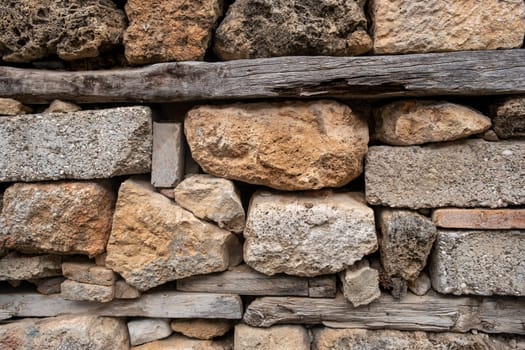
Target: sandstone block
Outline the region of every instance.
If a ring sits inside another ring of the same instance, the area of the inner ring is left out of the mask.
[[[5,221],[6,233],[3,238],[6,247],[29,253],[82,254],[93,256],[104,252],[111,228],[115,195],[106,183],[98,182],[50,182],[46,183],[17,183],[9,187],[4,194],[4,205],[1,214]]]
[[[380,297],[381,293],[379,286],[379,274],[377,270],[370,268],[367,260],[363,259],[350,267],[346,270],[340,273],[343,291],[344,296],[351,302],[354,307],[357,307],[361,305],[366,305]]]
[[[369,148],[365,173],[366,193],[367,200],[369,204],[418,209],[450,206],[461,207],[504,207],[508,205],[525,205],[525,168],[522,163],[525,156],[525,141],[511,141],[492,142],[476,139],[436,145],[403,147],[375,146]]]
[[[491,115],[493,116],[494,124],[494,130],[500,138],[525,137],[525,97],[514,97],[502,100],[491,107]]]
[[[81,107],[71,102],[64,101],[58,100],[54,100],[44,111],[43,113],[65,113],[76,112],[81,110]]]
[[[502,295],[525,296],[525,260],[522,253],[525,249],[525,235],[523,231],[463,231],[439,230],[430,264],[430,275],[433,288],[440,293],[460,295],[464,294],[485,295]]]
[[[373,210],[364,204],[357,194],[349,193],[333,193],[329,191],[307,193],[282,193],[256,192],[251,199],[245,231],[244,260],[251,267],[267,275],[272,275],[283,272],[290,275],[307,276],[314,276],[333,273],[341,271],[377,249],[377,240],[375,230]]]
[[[115,283],[114,287],[115,291],[115,299],[135,299],[140,297],[141,293],[135,288],[126,283],[124,280],[117,280]]]
[[[222,12],[223,0],[193,0],[188,2],[181,0],[157,0],[154,7],[150,2],[135,0],[128,0],[125,9],[130,23],[124,35],[125,53],[127,59],[130,64],[135,65],[169,61],[189,61],[202,60],[211,40],[212,33]]]
[[[434,210],[432,214],[432,220],[436,226],[446,228],[484,229],[525,229],[525,209],[467,209],[446,208]]]
[[[425,267],[435,239],[437,234],[437,230],[430,219],[415,212],[404,210],[382,210],[379,216],[379,222],[381,230],[381,238],[379,242],[381,257],[381,261],[386,273],[391,276],[396,276],[408,280],[414,280]]]
[[[147,107],[122,107],[118,108],[53,114],[39,114],[0,118],[0,147],[4,153],[0,160],[0,182],[17,181],[35,181],[65,179],[83,179],[106,178],[130,174],[149,173],[151,164],[151,110]]]
[[[172,187],[177,185],[182,179],[184,175],[184,151],[182,143],[182,127],[180,123],[155,123],[153,125],[153,143],[152,166],[151,183],[156,187]]]
[[[318,101],[316,102],[297,102],[238,104],[226,106],[205,106],[196,108],[190,111],[185,122],[185,132],[193,156],[205,172],[216,176],[284,190],[303,190],[343,186],[360,175],[362,171],[363,158],[367,150],[368,136],[368,127],[366,122],[354,114],[349,107],[333,101]]]
[[[291,1],[287,0],[272,0],[263,2],[255,0],[238,0],[229,8],[225,18],[217,30],[214,49],[218,56],[225,60],[282,56],[326,55],[333,56],[345,56],[363,54],[370,50],[372,46],[371,39],[367,32],[367,20],[363,9],[365,4],[364,0],[352,1],[339,0],[320,3],[314,0]]]
[[[92,315],[67,315],[40,319],[24,319],[6,324],[0,325],[0,343],[4,349],[30,350],[38,349],[43,350],[72,349],[107,350],[125,350],[129,349],[128,333],[124,322],[116,318],[104,317]]]
[[[171,321],[171,328],[173,331],[181,333],[187,337],[207,340],[222,336],[228,332],[232,327],[231,321],[223,320],[200,319],[188,320],[180,319]]]
[[[175,189],[174,194],[176,202],[182,207],[190,211],[199,218],[215,222],[222,228],[237,233],[242,233],[245,225],[245,215],[239,192],[232,181],[203,174],[186,177]]]
[[[0,280],[27,280],[35,278],[41,278],[61,275],[61,257],[51,255],[29,256],[24,256],[13,252],[0,259]]]
[[[520,0],[512,0],[503,2],[496,0],[486,0],[482,2],[465,0],[451,2],[444,0],[433,0],[422,2],[416,2],[408,0],[373,0],[370,4],[370,12],[373,24],[372,29],[374,44],[374,52],[378,54],[389,54],[435,52],[471,50],[485,50],[511,48],[518,48],[522,46],[525,32],[525,4]]]
[[[232,350],[233,346],[231,339],[215,340],[217,341],[209,340],[200,340],[188,338],[180,335],[173,335],[166,339],[153,342],[130,348],[133,350]]]
[[[27,114],[32,112],[32,109],[29,107],[24,105],[18,101],[13,99],[7,98],[0,98],[0,116],[11,116]]]
[[[110,0],[79,0],[61,1],[39,0],[6,0],[0,6],[0,54],[5,62],[29,62],[56,54],[60,58],[66,60],[74,60],[98,56],[100,52],[116,46],[120,43],[126,24],[124,13]]]
[[[114,217],[112,230],[107,247],[106,266],[117,272],[132,286],[142,291],[146,290],[169,281],[194,275],[223,271],[231,265],[237,265],[242,258],[241,247],[236,236],[209,223],[200,220],[159,193],[147,182],[136,179],[130,179],[121,184]]]
[[[93,264],[87,263],[67,262],[62,263],[62,272],[64,276],[71,280],[83,283],[93,284],[105,286],[113,286],[116,278],[115,273],[111,270],[102,266],[98,266]]]
[[[412,281],[408,281],[408,289],[413,293],[416,295],[421,296],[425,295],[431,288],[431,282],[429,277],[426,273],[422,272],[416,279]]]
[[[83,283],[78,282],[71,280],[65,280],[61,285],[61,289],[60,296],[64,299],[68,300],[81,301],[96,301],[104,303],[112,301],[114,297],[114,286],[106,286]]]
[[[172,332],[170,325],[169,320],[165,319],[146,318],[144,319],[133,319],[127,323],[130,339],[131,346],[138,345],[150,342],[168,337]]]
[[[374,114],[375,120],[375,137],[380,141],[392,145],[416,145],[431,142],[450,141],[459,139],[488,130],[491,126],[491,119],[468,107],[441,101],[404,100],[391,103],[377,109]]]
[[[280,325],[267,328],[257,328],[242,324],[235,325],[234,344],[234,350],[269,350],[276,349],[299,350],[310,350],[310,341],[308,333],[304,327],[297,325]]]

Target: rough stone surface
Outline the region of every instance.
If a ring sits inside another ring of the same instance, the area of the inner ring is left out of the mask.
[[[32,109],[29,107],[24,105],[18,101],[13,99],[7,98],[0,98],[0,116],[11,116],[27,114],[32,112]]]
[[[366,206],[356,193],[333,193],[329,191],[302,193],[282,193],[256,192],[251,200],[245,232],[244,259],[246,263],[257,271],[270,275],[283,272],[290,275],[313,276],[335,273],[343,270],[377,249],[377,241],[374,222],[374,214],[372,209]]]
[[[242,233],[245,225],[245,215],[239,192],[232,181],[203,174],[199,174],[188,177],[177,186],[174,191],[175,201],[182,207],[190,211],[199,218],[215,222],[222,228],[237,233]]]
[[[452,141],[483,132],[491,128],[491,120],[479,112],[464,106],[442,101],[418,100],[405,100],[391,103],[377,109],[374,114],[375,120],[375,138],[384,143],[392,145],[416,145],[431,142]]]
[[[371,49],[372,45],[371,39],[367,32],[367,21],[363,8],[365,4],[365,0],[350,1],[338,0],[332,1],[300,0],[238,0],[229,8],[225,18],[216,32],[214,49],[218,56],[225,60],[236,59],[287,56],[321,55],[340,56],[356,55],[365,53]]]
[[[457,207],[504,207],[508,205],[525,205],[525,141],[513,141],[489,142],[479,139],[424,146],[397,147],[383,146],[374,146],[369,148],[365,172],[366,194],[368,203],[375,205],[383,205],[393,207],[418,208]]]
[[[484,229],[525,229],[525,209],[467,209],[446,208],[434,210],[432,214],[432,220],[436,226],[446,228]]]
[[[361,174],[368,141],[368,127],[366,121],[355,115],[348,106],[332,101],[317,101],[315,102],[297,102],[238,104],[226,106],[205,106],[196,108],[190,111],[185,122],[185,132],[193,156],[205,172],[221,177],[270,187],[283,190],[303,190],[343,186]]]
[[[153,143],[152,166],[151,183],[156,187],[174,187],[181,181],[184,175],[184,151],[182,141],[182,125],[179,123],[159,123],[155,122],[153,125]]]
[[[58,100],[54,100],[43,112],[44,113],[65,113],[76,112],[81,110],[81,107],[74,103],[65,101]]]
[[[207,340],[222,336],[228,332],[232,327],[231,322],[226,320],[213,320],[203,319],[187,320],[180,319],[171,321],[171,328],[173,331],[181,333],[188,337]]]
[[[521,0],[511,0],[507,1],[491,0],[478,1],[460,0],[451,2],[444,0],[433,0],[422,2],[406,0],[373,0],[370,4],[370,12],[373,24],[372,29],[374,44],[374,53],[380,54],[416,53],[471,50],[482,50],[512,48],[518,48],[522,46],[525,33],[525,3]]]
[[[0,259],[0,280],[26,280],[36,278],[48,277],[61,275],[61,257],[51,255],[29,256],[22,256],[15,252],[13,252]]]
[[[119,280],[115,282],[115,286],[114,287],[115,291],[114,295],[115,299],[135,299],[140,297],[141,293],[135,288],[126,283],[124,280]]]
[[[218,340],[215,341],[211,340],[200,340],[188,338],[180,335],[173,335],[166,339],[130,348],[133,350],[233,350],[233,345],[230,339]]]
[[[381,211],[379,218],[379,222],[381,230],[381,237],[379,241],[381,258],[382,265],[388,275],[400,277],[407,280],[412,280],[416,278],[426,265],[427,259],[430,253],[435,239],[437,235],[437,230],[430,219],[413,211],[403,210],[390,210],[386,209]]]
[[[168,337],[172,332],[170,325],[169,320],[163,319],[145,318],[147,319],[133,319],[127,323],[131,345],[138,345],[150,342]]]
[[[83,58],[96,57],[99,53],[120,44],[126,24],[124,13],[110,0],[76,0],[62,1],[40,0],[5,0],[0,6],[0,54],[5,62],[29,62],[56,54],[60,58],[66,60],[75,60]]]
[[[4,219],[6,235],[0,237],[5,243],[6,247],[29,253],[83,254],[94,256],[103,252],[110,233],[115,195],[106,183],[90,182],[63,182],[33,183],[17,183],[9,187],[4,194],[4,204],[1,215]]]
[[[500,138],[525,137],[525,96],[523,97],[515,97],[506,99],[492,106],[491,107],[491,114],[493,117],[495,131]]]
[[[59,276],[61,277],[54,277],[37,279],[33,279],[29,281],[37,286],[37,291],[42,294],[46,295],[57,294],[61,292],[61,287],[60,289],[61,284],[65,281],[65,277]]]
[[[272,350],[276,349],[297,350],[310,350],[310,341],[308,333],[306,329],[299,325],[280,325],[267,328],[257,328],[242,324],[235,325],[234,344],[234,350]]]
[[[238,264],[242,258],[241,247],[236,236],[209,223],[200,220],[159,193],[154,192],[154,188],[148,182],[135,179],[130,179],[121,184],[113,222],[113,226],[107,247],[106,266],[117,272],[131,285],[143,291],[172,280],[183,278],[198,274],[204,274],[226,270],[229,266]]]
[[[62,265],[62,272],[64,276],[71,280],[83,283],[93,284],[105,286],[113,286],[115,282],[116,277],[114,272],[107,268],[88,263],[64,262]]]
[[[355,307],[368,304],[380,297],[381,293],[379,286],[379,274],[377,270],[370,268],[367,260],[361,260],[344,271],[340,275],[342,283],[343,294],[352,304]]]
[[[412,281],[408,281],[408,289],[413,293],[416,295],[421,296],[426,294],[431,288],[431,282],[429,277],[426,273],[422,272],[416,279]]]
[[[106,178],[122,175],[146,173],[150,172],[152,141],[151,110],[147,107],[122,107],[109,109],[52,114],[39,114],[0,118],[0,146],[3,155],[0,159],[0,181],[35,181],[65,179],[83,179]]]
[[[81,301],[85,301],[110,302],[114,297],[114,286],[106,286],[83,283],[78,282],[70,280],[65,280],[61,285],[61,298],[68,300]]]
[[[525,233],[521,231],[463,231],[439,230],[430,263],[430,275],[433,288],[440,293],[460,295],[464,294],[485,295],[502,295],[525,296],[525,260],[522,255],[525,250]]]
[[[0,343],[3,349],[30,350],[84,349],[95,350],[125,350],[129,349],[128,333],[124,322],[116,318],[104,317],[89,315],[66,315],[62,316],[39,319],[25,319],[6,324],[0,325]]]
[[[212,33],[216,26],[219,18],[222,14],[223,0],[194,0],[190,1],[176,0],[157,0],[154,7],[150,2],[135,0],[128,0],[125,7],[130,23],[124,35],[125,53],[127,59],[130,64],[136,65],[168,61],[189,61],[202,60],[211,40]]]

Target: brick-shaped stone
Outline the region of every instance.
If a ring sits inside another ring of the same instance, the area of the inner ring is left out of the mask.
[[[257,328],[242,324],[235,325],[234,344],[234,350],[266,350],[275,349],[298,350],[310,350],[310,339],[307,330],[303,326],[297,325],[279,325],[268,328]]]
[[[491,113],[493,117],[494,130],[500,138],[525,137],[525,96],[515,97],[505,99],[491,106]]]
[[[156,187],[167,188],[176,186],[181,181],[184,176],[184,150],[182,142],[182,125],[179,123],[162,123],[154,122],[153,127],[153,146],[151,183]]]
[[[35,278],[41,278],[61,275],[61,257],[52,255],[24,256],[13,252],[0,259],[0,281],[5,280],[27,280]]]
[[[130,342],[132,346],[146,343],[165,338],[172,334],[172,330],[168,319],[152,318],[144,318],[142,319],[134,319],[130,320],[127,324],[130,337]]]
[[[433,210],[432,219],[435,225],[442,228],[475,229],[525,229],[525,209],[470,209],[448,208]]]
[[[83,283],[78,282],[70,280],[65,280],[61,285],[61,289],[60,296],[64,299],[68,300],[81,301],[95,301],[104,303],[112,301],[114,297],[114,286],[106,286]]]
[[[62,271],[64,276],[71,280],[83,283],[94,284],[106,286],[113,286],[115,282],[116,277],[115,273],[111,270],[102,266],[98,266],[94,264],[87,263],[67,262],[62,263]]]

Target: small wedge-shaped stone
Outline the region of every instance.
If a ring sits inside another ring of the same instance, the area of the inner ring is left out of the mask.
[[[0,118],[0,146],[2,153],[0,160],[0,182],[17,181],[35,181],[65,179],[84,179],[107,178],[122,175],[148,173],[151,167],[152,139],[151,110],[147,107],[119,107],[121,108],[84,111],[68,113],[39,114]]]
[[[245,225],[245,215],[239,192],[232,181],[203,174],[197,174],[186,178],[175,188],[174,193],[176,202],[182,207],[190,211],[199,218],[216,222],[222,228],[237,233],[241,233]]]
[[[375,137],[380,141],[392,145],[416,145],[431,142],[450,141],[464,138],[473,134],[481,133],[489,129],[491,125],[491,119],[468,107],[446,102],[436,101],[407,100],[391,103],[380,108],[375,111]]]
[[[244,261],[253,268],[268,275],[272,275],[283,272],[288,274],[308,277],[339,272],[377,249],[377,243],[373,211],[355,193],[333,193],[329,191],[302,193],[282,193],[256,192],[251,200],[245,232]]]
[[[303,190],[343,186],[361,174],[369,137],[367,122],[355,115],[348,106],[332,101],[312,102],[256,103],[224,106],[205,106],[196,108],[190,111],[185,122],[185,132],[193,156],[205,172],[217,176],[270,187],[283,190]]]
[[[525,260],[522,255],[525,250],[525,231],[481,231],[463,231],[439,230],[430,263],[430,275],[433,288],[440,293],[460,295],[464,294],[485,295],[502,295],[525,296]]]
[[[82,108],[76,104],[75,103],[59,100],[53,100],[49,107],[44,110],[43,113],[67,113],[80,111]]]
[[[500,138],[525,137],[525,96],[515,97],[505,99],[491,106],[491,114],[494,119],[494,130]]]
[[[22,104],[22,103],[16,100],[8,98],[0,98],[0,116],[8,116],[21,115],[26,114],[32,112],[31,108]]]
[[[185,336],[198,339],[207,340],[222,336],[228,332],[232,327],[232,322],[227,320],[218,320],[200,319],[186,320],[181,319],[177,320],[172,320],[170,325],[172,330],[181,333]]]
[[[141,319],[133,319],[127,323],[129,333],[130,337],[130,341],[131,345],[138,345],[150,342],[168,337],[172,333],[172,329],[170,327],[170,323],[168,319],[152,318],[145,318]]]
[[[113,286],[116,278],[115,273],[111,270],[102,266],[98,266],[94,264],[89,263],[67,262],[62,263],[62,271],[64,276],[71,280],[77,281],[77,282],[101,285],[106,286]]]
[[[368,204],[417,209],[422,208],[433,208],[449,206],[458,207],[504,207],[510,205],[525,205],[525,141],[513,141],[489,142],[482,140],[465,140],[447,143],[405,147],[375,146],[369,148],[365,172],[366,196]]]
[[[363,259],[350,267],[346,270],[340,273],[341,280],[342,284],[343,294],[352,304],[355,308],[361,305],[366,305],[377,299],[381,296],[381,292],[379,288],[379,272],[372,268],[370,268],[367,260]]]
[[[140,297],[141,293],[135,288],[126,283],[124,280],[117,280],[114,285],[115,291],[115,296],[114,294],[115,299],[136,299]]]
[[[27,280],[35,278],[39,278],[57,276],[61,275],[61,257],[51,255],[29,256],[24,256],[13,252],[0,259],[0,280]]]
[[[279,325],[268,328],[256,328],[243,324],[239,324],[235,326],[234,345],[234,350],[269,350],[273,349],[300,350],[310,350],[310,339],[307,330],[303,326],[297,325]]]
[[[114,286],[107,286],[84,283],[77,282],[72,280],[65,280],[60,287],[60,295],[63,299],[67,300],[82,301],[95,301],[104,303],[112,301],[114,297]]]
[[[142,291],[146,290],[169,281],[194,275],[223,271],[231,265],[238,264],[242,258],[241,247],[237,237],[229,232],[209,223],[202,221],[161,194],[156,192],[149,182],[136,179],[130,179],[121,184],[114,217],[112,230],[107,247],[106,266],[117,272],[131,285]]]

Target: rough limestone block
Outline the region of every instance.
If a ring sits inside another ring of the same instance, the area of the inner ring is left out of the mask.
[[[81,110],[81,107],[71,102],[64,101],[58,100],[53,100],[52,103],[41,113],[65,113],[76,112]]]
[[[525,137],[525,96],[519,97],[507,98],[492,106],[491,107],[491,114],[493,117],[494,125],[494,129],[498,136],[501,138]]]
[[[431,288],[431,282],[429,277],[426,273],[422,272],[416,279],[412,281],[408,281],[408,289],[413,293],[416,295],[421,296],[425,295]]]
[[[461,207],[501,207],[525,204],[525,166],[523,166],[525,157],[525,141],[513,141],[489,142],[482,140],[467,140],[448,143],[420,146],[401,147],[375,146],[369,148],[365,173],[366,197],[369,204],[418,209],[450,206]]]
[[[0,6],[0,55],[5,62],[28,62],[56,54],[60,58],[64,60],[75,60],[83,58],[97,57],[101,51],[114,47],[121,42],[123,32],[126,26],[126,20],[123,12],[116,7],[115,3],[109,0],[75,0],[61,1],[39,0],[4,0]]]
[[[310,350],[310,339],[307,330],[303,327],[299,325],[280,325],[267,328],[257,328],[242,324],[235,325],[234,342],[234,350],[270,350],[275,349],[298,350]]]
[[[64,262],[62,265],[62,272],[64,276],[71,280],[83,283],[93,284],[107,286],[113,286],[115,282],[116,277],[115,273],[111,270],[102,266],[98,266],[90,263]]]
[[[129,333],[131,345],[138,345],[146,343],[165,338],[171,335],[172,331],[170,327],[170,323],[168,319],[144,318],[146,319],[134,319],[128,322],[127,325]]]
[[[61,285],[61,291],[60,296],[64,299],[68,300],[81,301],[96,301],[104,303],[112,301],[114,298],[114,286],[106,286],[83,283],[78,282],[70,280],[65,280]]]
[[[65,315],[40,319],[25,319],[0,325],[0,343],[3,349],[30,350],[84,349],[95,350],[129,350],[128,334],[125,322],[120,319],[93,315]]]
[[[319,2],[315,0],[271,0],[262,2],[257,0],[238,0],[229,8],[225,18],[216,32],[214,49],[218,56],[224,60],[284,56],[324,55],[335,56],[345,56],[362,54],[370,50],[372,46],[371,39],[367,32],[367,20],[363,9],[365,4],[365,0],[350,1],[340,0]]]
[[[173,335],[166,339],[152,342],[131,348],[131,350],[233,350],[233,343],[231,339],[211,340],[200,340],[188,338],[180,335]]]
[[[513,48],[518,48],[522,46],[525,33],[525,3],[521,0],[510,0],[506,1],[492,0],[477,1],[465,0],[456,0],[451,2],[446,0],[431,0],[422,2],[409,0],[372,0],[369,6],[373,24],[372,29],[374,44],[374,53],[380,54],[416,53],[471,50],[483,50]]]
[[[244,261],[255,270],[271,276],[282,272],[290,275],[313,276],[335,273],[343,270],[377,249],[377,242],[373,210],[366,205],[356,193],[333,193],[329,191],[302,193],[280,193],[256,192],[251,199],[245,232]]]
[[[11,116],[27,114],[32,112],[32,109],[29,107],[24,105],[18,101],[13,99],[7,98],[0,98],[0,116]]]
[[[391,103],[377,109],[374,114],[375,120],[375,138],[384,143],[392,145],[415,145],[433,142],[450,141],[465,138],[471,135],[481,133],[491,128],[491,120],[479,112],[464,106],[442,101],[405,100]]]
[[[197,218],[190,212],[180,207],[154,189],[148,182],[136,179],[130,179],[121,184],[117,201],[112,230],[107,247],[106,266],[118,273],[132,286],[142,291],[146,290],[169,281],[195,275],[223,271],[230,266],[236,265],[242,260],[241,246],[237,237],[229,232]]]
[[[29,256],[24,256],[20,255],[15,252],[13,252],[0,259],[0,280],[27,280],[35,278],[41,278],[61,275],[61,257],[51,255]]]
[[[361,305],[366,305],[379,298],[381,294],[379,287],[379,274],[377,270],[370,268],[367,260],[363,259],[350,267],[346,270],[340,273],[342,284],[343,294],[352,304],[355,308]]]
[[[0,146],[2,153],[0,160],[0,182],[17,181],[33,181],[67,179],[83,179],[106,178],[122,175],[148,173],[151,166],[151,150],[152,146],[151,133],[151,110],[147,107],[119,107],[119,108],[51,114],[39,114],[0,118]]]
[[[204,174],[198,174],[187,177],[174,190],[175,201],[182,207],[190,211],[199,218],[217,223],[219,227],[237,233],[242,233],[245,225],[245,215],[240,196],[240,193],[232,181]]]
[[[193,156],[205,172],[216,176],[284,190],[303,190],[342,186],[359,176],[362,172],[363,158],[367,151],[368,137],[368,127],[366,121],[354,114],[348,106],[332,101],[238,104],[222,106],[204,106],[195,108],[189,112],[185,122],[185,133]]]
[[[4,194],[4,204],[1,216],[5,223],[5,235],[0,235],[0,240],[4,241],[6,247],[29,253],[84,254],[93,256],[104,252],[111,228],[115,196],[108,184],[104,182],[64,182],[30,183],[17,183],[9,187]]]
[[[140,297],[141,293],[135,288],[126,283],[124,280],[117,280],[115,283],[114,287],[115,291],[115,296],[114,294],[115,299],[135,299]]]
[[[232,323],[227,320],[196,319],[190,320],[178,319],[180,320],[172,320],[170,325],[173,331],[181,333],[187,337],[207,340],[222,336],[228,332],[232,327]]]
[[[182,143],[182,125],[179,123],[159,123],[155,122],[153,125],[153,143],[152,166],[151,183],[156,187],[174,187],[181,181],[184,175],[184,151]]]
[[[464,294],[485,295],[502,295],[525,296],[525,260],[522,255],[525,250],[525,231],[463,231],[439,230],[430,263],[430,275],[433,288],[440,293],[460,295]]]
[[[432,220],[436,226],[446,228],[484,229],[525,229],[525,209],[467,209],[446,208],[434,210],[432,214]]]
[[[437,234],[437,230],[430,219],[413,211],[403,210],[391,210],[385,209],[380,212],[379,218],[379,222],[381,230],[381,238],[379,241],[382,266],[389,276],[394,276],[401,277],[406,280],[412,280],[416,278],[426,265],[428,257]]]
[[[130,23],[124,35],[125,55],[130,64],[135,65],[169,61],[189,61],[202,60],[211,40],[212,33],[223,10],[223,0],[194,0],[190,1],[178,0],[157,0],[153,7],[151,2],[146,2],[138,0],[128,0],[125,7],[126,13]]]

